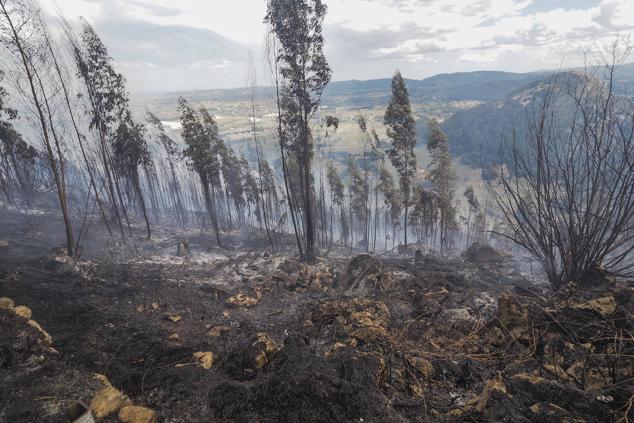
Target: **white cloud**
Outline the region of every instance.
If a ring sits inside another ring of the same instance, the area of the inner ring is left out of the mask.
[[[387,77],[398,67],[409,77],[419,78],[437,73],[487,69],[522,71],[581,64],[586,52],[610,41],[617,35],[634,35],[634,0],[592,0],[555,2],[551,0],[324,0],[329,9],[324,28],[327,56],[333,68],[335,80]],[[215,38],[209,33],[206,41],[194,43],[192,28],[208,30],[244,44],[261,45],[265,29],[262,22],[266,7],[266,0],[56,0],[69,19],[83,14],[92,22],[101,22],[97,27],[109,32],[108,20],[123,19],[155,25],[156,29],[169,24],[170,44],[163,54],[140,48],[138,44],[121,42],[121,36],[104,34],[104,39],[115,38],[119,44],[110,46],[113,56],[127,62],[151,63],[158,76],[144,79],[144,89],[165,77],[173,78],[163,85],[171,87],[208,88],[242,83],[243,79],[229,73],[233,66],[239,71],[245,66],[238,57],[211,51]],[[205,70],[217,72],[226,68],[223,78],[204,78]],[[183,63],[186,52],[200,57],[188,56],[186,60],[195,63]],[[179,30],[187,36],[177,36]]]

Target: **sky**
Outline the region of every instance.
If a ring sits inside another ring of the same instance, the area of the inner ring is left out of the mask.
[[[634,0],[323,0],[328,7],[324,30],[326,56],[333,70],[333,80],[387,78],[398,68],[406,78],[420,79],[438,74],[479,70],[498,70],[518,72],[580,66],[587,58],[595,55],[618,37],[623,41],[634,34]],[[43,0],[42,7],[53,15],[59,10],[71,23],[83,17],[93,24],[107,45],[118,69],[127,77],[130,90],[134,93],[152,93],[246,86],[249,53],[253,57],[260,75],[260,84],[266,83],[262,54],[266,28],[262,22],[266,9],[266,0]]]

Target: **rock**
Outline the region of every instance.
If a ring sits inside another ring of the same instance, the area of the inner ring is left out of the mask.
[[[372,301],[353,300],[351,304],[353,308],[361,310],[352,312],[347,320],[349,327],[349,335],[355,338],[359,341],[367,342],[380,342],[388,338],[388,333],[387,329],[391,318],[389,309],[385,303]]]
[[[214,356],[213,352],[196,352],[192,354],[195,360],[196,359],[200,365],[202,367],[207,370],[208,370],[212,367],[214,360]]]
[[[0,252],[5,252],[9,250],[9,242],[6,240],[0,240]]]
[[[16,315],[26,319],[30,319],[32,316],[32,312],[28,307],[24,306],[18,306],[13,308],[13,311]]]
[[[227,299],[226,302],[231,305],[238,306],[253,307],[259,302],[261,294],[257,290],[257,297],[252,297],[242,293],[240,293]]]
[[[275,354],[280,351],[280,347],[270,338],[268,334],[264,333],[258,333],[257,337],[252,345],[260,350],[255,359],[257,368],[261,369],[267,364],[268,364]]]
[[[610,318],[616,310],[617,306],[614,297],[611,295],[599,298],[582,303],[572,305],[572,308],[578,310],[591,311],[606,319]]]
[[[168,341],[177,343],[181,341],[180,335],[178,333],[174,333],[170,335],[169,334]]]
[[[166,315],[165,318],[170,321],[175,323],[180,321],[183,318],[179,315]]]
[[[122,392],[111,386],[107,386],[99,391],[93,398],[90,404],[90,409],[95,417],[97,419],[101,419],[112,414],[117,412],[125,402],[130,400]]]
[[[144,407],[138,406],[127,406],[120,409],[118,416],[119,420],[123,423],[156,423],[158,418],[156,412],[150,409]]]
[[[184,257],[189,255],[191,251],[190,248],[189,244],[186,240],[182,240],[178,242],[176,255],[179,257]]]
[[[0,309],[12,310],[14,307],[14,301],[9,298],[5,297],[1,297],[0,300]]]

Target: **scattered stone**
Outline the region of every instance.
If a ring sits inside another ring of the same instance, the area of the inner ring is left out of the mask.
[[[177,343],[181,341],[180,335],[178,333],[174,333],[170,335],[169,334],[168,341]]]
[[[260,350],[257,354],[255,359],[257,368],[261,369],[272,360],[274,356],[280,349],[278,345],[270,338],[268,334],[264,333],[259,333],[256,339],[252,345]]]
[[[180,321],[183,318],[179,315],[166,315],[166,320],[168,320],[175,323]]]
[[[0,240],[0,252],[5,252],[9,250],[9,241],[5,240]]]
[[[129,399],[119,390],[111,386],[107,386],[99,391],[97,393],[93,398],[90,404],[90,409],[95,417],[97,419],[101,419],[119,411],[123,404],[129,402]]]
[[[18,306],[13,308],[13,312],[17,315],[21,317],[26,319],[30,319],[32,317],[32,313],[31,309],[25,306]]]
[[[121,408],[118,415],[119,420],[123,423],[156,423],[158,418],[157,413],[154,411],[145,407],[129,405]]]
[[[236,306],[253,307],[259,302],[261,295],[259,291],[257,291],[257,298],[246,295],[247,294],[240,293],[236,295],[229,298],[226,302],[231,305]]]
[[[1,297],[0,300],[0,309],[12,310],[14,307],[14,301],[9,298],[5,297]]]
[[[214,360],[214,356],[213,352],[196,352],[194,353],[193,354],[193,358],[197,360],[200,366],[207,370],[208,370],[212,367]]]

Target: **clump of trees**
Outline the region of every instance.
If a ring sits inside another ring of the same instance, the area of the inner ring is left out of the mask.
[[[319,0],[268,0],[265,20],[269,28],[268,46],[277,111],[275,134],[280,154],[274,166],[265,158],[257,125],[255,67],[250,65],[248,79],[251,103],[251,150],[240,154],[224,142],[211,111],[180,98],[178,106],[183,144],[171,137],[159,118],[149,110],[141,120],[132,113],[125,77],[118,72],[106,46],[90,23],[81,20],[79,32],[62,20],[54,37],[45,19],[41,18],[35,3],[25,0],[0,0],[0,40],[11,56],[13,82],[30,107],[42,149],[25,139],[12,127],[17,113],[6,106],[7,93],[0,89],[0,191],[7,202],[23,201],[27,205],[41,192],[54,185],[66,227],[68,253],[73,255],[96,214],[112,237],[116,235],[125,241],[134,234],[137,218],[142,221],[148,239],[152,234],[152,225],[170,218],[184,231],[196,224],[202,229],[211,229],[218,246],[230,246],[232,230],[238,226],[260,226],[273,250],[279,248],[280,233],[293,232],[300,255],[311,260],[321,247],[330,249],[336,241],[344,248],[377,251],[377,239],[385,237],[384,248],[395,248],[402,236],[407,245],[411,222],[420,239],[435,235],[436,216],[440,216],[441,249],[447,244],[450,219],[446,188],[442,183],[449,153],[444,142],[434,149],[434,176],[423,189],[417,176],[415,123],[404,79],[398,71],[394,74],[391,100],[383,118],[391,148],[384,152],[377,132],[362,115],[355,119],[363,152],[347,155],[347,160],[333,161],[332,151],[322,147],[335,135],[340,122],[336,116],[320,116],[321,97],[332,73],[323,51],[322,24],[328,8]]]

